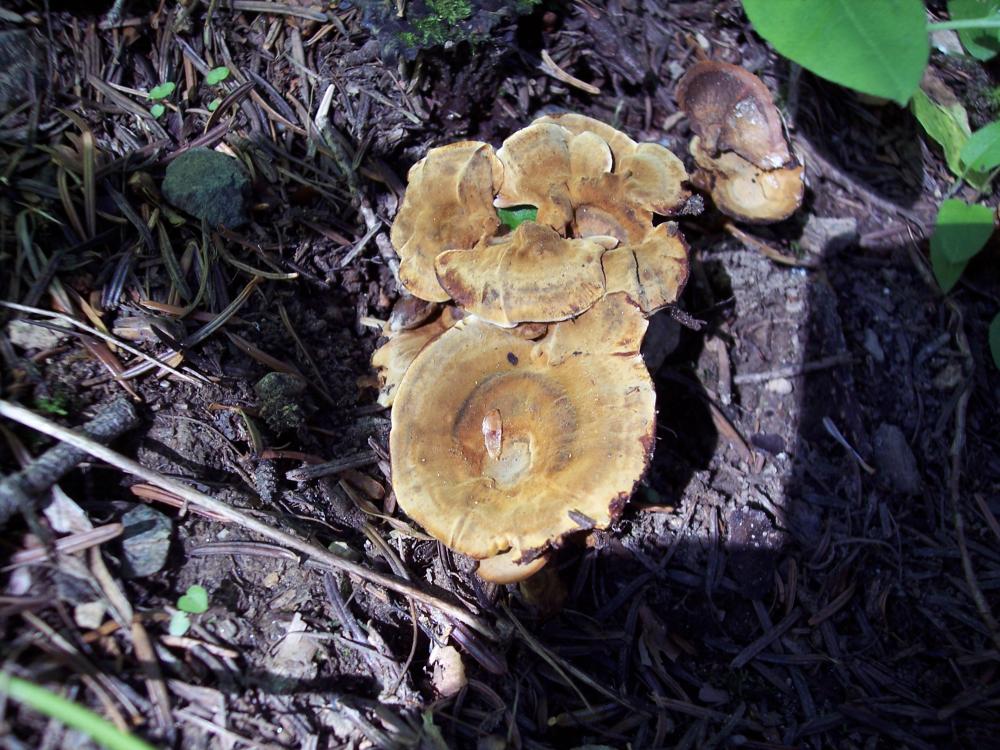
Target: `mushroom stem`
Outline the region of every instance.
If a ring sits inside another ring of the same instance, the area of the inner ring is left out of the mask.
[[[492,460],[498,460],[502,450],[502,417],[499,409],[494,409],[483,418],[482,430],[486,452]]]

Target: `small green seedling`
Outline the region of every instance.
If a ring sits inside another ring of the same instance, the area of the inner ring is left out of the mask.
[[[211,101],[207,106],[208,111],[212,112],[216,111],[221,104],[222,98],[217,97]]]
[[[968,263],[986,244],[994,229],[993,210],[988,207],[974,204],[968,204],[961,200],[949,199],[943,202],[939,210],[934,233],[930,242],[930,254],[933,271],[942,290],[946,293],[954,287]]]
[[[178,611],[173,614],[168,628],[170,635],[179,637],[185,635],[191,624],[189,614],[203,614],[208,608],[208,595],[206,589],[200,585],[193,585],[188,588],[187,592],[178,599],[177,604]]]
[[[496,211],[501,221],[501,225],[511,231],[515,229],[521,224],[527,221],[536,221],[538,211],[537,207],[529,205],[524,205],[507,208],[500,208]]]
[[[162,101],[169,97],[176,90],[176,84],[171,81],[167,81],[152,88],[147,94],[148,99],[155,102],[150,108],[150,114],[157,119],[165,113],[166,109]]]
[[[225,66],[222,66],[211,69],[205,76],[205,83],[210,86],[214,86],[222,82],[228,78],[230,74],[229,68]]]

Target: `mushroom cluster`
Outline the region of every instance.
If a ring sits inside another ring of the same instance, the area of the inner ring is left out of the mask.
[[[389,340],[372,357],[381,382],[380,404],[393,407],[390,446],[393,484],[399,506],[441,542],[480,561],[479,576],[502,584],[522,580],[544,566],[549,551],[573,531],[606,527],[618,516],[651,459],[655,428],[655,392],[639,351],[650,314],[676,301],[688,276],[687,246],[674,222],[654,223],[654,215],[669,217],[681,214],[690,199],[684,165],[673,153],[656,143],[639,143],[604,123],[575,113],[541,118],[511,136],[496,150],[487,143],[467,141],[433,149],[409,171],[407,190],[390,234],[400,258],[399,281],[424,304],[407,303],[415,313],[392,319],[383,330]],[[532,206],[538,214],[512,229],[502,225],[497,208]]]

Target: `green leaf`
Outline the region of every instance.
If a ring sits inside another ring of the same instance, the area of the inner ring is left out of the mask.
[[[992,28],[959,30],[958,35],[967,52],[974,57],[982,61],[988,60],[1000,53],[1000,29]],[[996,18],[1000,10],[1000,0],[948,0],[948,11],[952,20],[979,19],[990,17]]]
[[[503,226],[505,226],[511,231],[515,229],[523,222],[536,220],[538,211],[537,207],[528,205],[524,205],[507,208],[499,208],[497,212]]]
[[[929,58],[930,45],[926,26],[924,3],[919,0],[764,0],[743,0],[743,6],[756,31],[780,53],[818,75],[861,92],[890,99],[904,106],[918,87]]]
[[[189,630],[191,623],[190,618],[186,612],[181,611],[173,613],[168,626],[168,631],[170,635],[177,637],[184,636]]]
[[[165,105],[157,103],[150,107],[150,114],[155,118],[159,118],[164,114],[165,110]]]
[[[961,160],[961,151],[971,135],[965,108],[958,102],[948,105],[939,104],[927,95],[922,89],[917,89],[911,101],[911,109],[929,137],[942,147],[948,167],[956,176],[961,177],[982,193],[989,187],[989,172],[969,169]]]
[[[211,112],[215,112],[221,104],[221,98],[215,98],[207,105],[207,109]]]
[[[914,93],[911,103],[911,109],[927,134],[942,147],[948,166],[959,177],[963,172],[960,156],[961,150],[971,134],[965,109],[958,103],[948,106],[941,105],[933,101],[923,90],[919,89]]]
[[[1000,166],[1000,121],[995,121],[973,133],[961,151],[961,158],[966,167],[971,170],[988,171]]]
[[[993,319],[989,327],[988,336],[989,346],[995,366],[1000,370],[1000,312]]]
[[[193,585],[188,588],[186,593],[179,598],[177,604],[178,609],[188,613],[197,614],[205,612],[208,608],[208,595],[206,589],[200,585]]]
[[[950,291],[957,282],[969,260],[979,252],[988,240],[994,229],[993,210],[985,206],[967,204],[960,200],[950,199],[943,202],[938,214],[935,230],[930,242],[932,269],[944,293]]]
[[[105,750],[153,750],[152,746],[137,737],[119,729],[113,724],[84,706],[69,700],[60,695],[32,682],[13,676],[6,672],[0,672],[0,695],[46,716],[66,726],[77,730],[88,737]]]
[[[176,84],[170,80],[154,87],[148,92],[147,97],[151,100],[159,100],[167,98],[173,93],[176,88]]]
[[[228,78],[230,74],[229,68],[225,66],[221,66],[212,69],[206,74],[205,81],[209,86],[217,85]]]

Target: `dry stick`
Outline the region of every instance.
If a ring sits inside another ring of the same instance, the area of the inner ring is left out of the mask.
[[[493,641],[499,639],[488,624],[465,609],[426,592],[412,584],[393,576],[384,575],[342,558],[318,546],[270,526],[226,504],[132,460],[80,433],[62,426],[15,404],[0,399],[0,415],[65,442],[123,471],[141,478],[151,484],[174,494],[192,504],[217,514],[250,530],[300,552],[326,566],[382,586],[440,611],[465,623]]]
[[[840,353],[810,362],[801,363],[774,369],[770,371],[757,373],[746,373],[735,375],[732,379],[733,383],[740,385],[744,384],[765,382],[779,378],[795,377],[852,362],[852,356],[848,353]]]
[[[16,513],[33,507],[32,497],[46,491],[65,474],[71,470],[86,457],[88,451],[62,443],[50,449],[33,461],[23,470],[0,481],[0,526]],[[96,416],[82,427],[84,435],[96,441],[109,442],[139,424],[138,416],[132,404],[124,399],[118,399],[102,409]]]

